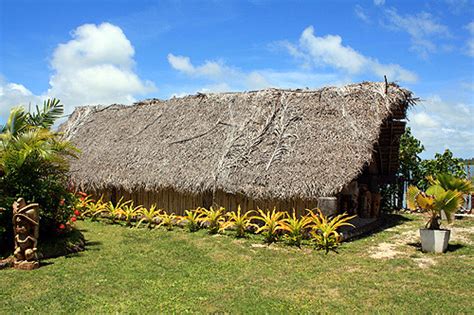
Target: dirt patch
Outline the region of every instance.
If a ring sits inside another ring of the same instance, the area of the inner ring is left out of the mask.
[[[459,227],[450,227],[451,233],[451,241],[459,242],[464,243],[471,245],[473,244],[472,237],[474,234],[474,227],[465,227],[467,228]]]
[[[406,256],[406,253],[400,250],[403,246],[416,241],[417,235],[415,231],[406,231],[402,233],[391,238],[391,242],[386,242],[380,243],[373,247],[370,251],[370,257],[377,259],[390,259],[402,256]]]
[[[377,259],[390,259],[395,257],[398,255],[402,254],[401,252],[396,250],[397,245],[390,243],[380,243],[374,248],[369,252],[371,252],[370,257]]]
[[[391,232],[399,232],[399,234],[393,236],[387,241],[374,245],[370,250],[369,248],[370,257],[376,259],[391,259],[405,257],[403,258],[410,257],[419,267],[423,269],[429,268],[436,265],[438,257],[411,257],[411,256],[419,251],[418,247],[412,245],[419,243],[419,232],[417,228],[408,230],[397,230],[397,228],[391,228]],[[471,245],[473,244],[472,237],[474,234],[474,227],[463,227],[449,226],[451,233],[451,237],[450,242],[457,242]]]
[[[251,244],[251,247],[254,248],[265,248],[269,246],[265,244],[253,243],[255,244]]]
[[[422,257],[418,258],[413,258],[413,259],[417,264],[420,268],[425,269],[436,265],[436,261],[432,258],[426,257]]]

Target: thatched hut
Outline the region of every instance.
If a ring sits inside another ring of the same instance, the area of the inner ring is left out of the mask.
[[[145,206],[156,204],[161,208],[178,213],[199,206],[221,205],[232,211],[240,204],[243,209],[276,208],[283,210],[313,208],[318,206],[348,210],[367,207],[367,200],[362,200],[368,192],[376,195],[380,185],[392,179],[398,167],[398,155],[399,139],[405,128],[406,108],[413,103],[412,93],[394,84],[364,82],[341,87],[329,87],[316,90],[293,90],[271,89],[247,92],[198,94],[164,101],[154,99],[136,103],[132,106],[116,105],[77,108],[61,128],[82,152],[79,159],[72,161],[70,180],[80,189],[113,200],[123,196]]]

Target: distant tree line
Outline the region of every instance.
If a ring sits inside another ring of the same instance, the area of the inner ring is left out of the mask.
[[[466,165],[474,165],[474,157],[467,159],[460,159],[462,163],[464,163]]]

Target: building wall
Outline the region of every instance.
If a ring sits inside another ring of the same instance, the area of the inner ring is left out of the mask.
[[[303,200],[299,199],[281,200],[273,200],[269,199],[259,200],[251,199],[239,194],[235,195],[219,191],[214,194],[200,194],[194,195],[181,193],[171,189],[166,189],[155,192],[142,190],[132,193],[122,190],[116,190],[98,191],[92,192],[96,199],[103,195],[105,201],[111,200],[116,203],[123,195],[124,200],[133,200],[135,205],[141,205],[145,207],[149,207],[154,204],[159,208],[180,215],[184,214],[184,210],[192,210],[198,207],[222,206],[228,211],[236,211],[239,204],[241,207],[242,211],[261,209],[266,210],[271,210],[275,207],[280,211],[285,211],[292,212],[294,208],[298,216],[304,214],[306,209],[311,209],[316,208],[318,204],[317,200]]]

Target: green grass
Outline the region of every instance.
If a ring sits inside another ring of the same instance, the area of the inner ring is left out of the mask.
[[[78,227],[82,230],[88,242],[87,250],[79,254],[47,260],[40,269],[30,272],[11,270],[0,271],[0,313],[34,312],[38,313],[117,313],[195,312],[204,313],[217,312],[250,313],[313,312],[360,313],[374,312],[393,313],[468,313],[474,310],[472,295],[474,256],[473,220],[456,221],[456,226],[463,227],[463,242],[452,242],[451,251],[443,255],[423,254],[414,244],[399,238],[406,231],[416,231],[422,224],[417,216],[404,216],[410,220],[394,228],[342,245],[339,254],[319,252],[304,246],[302,250],[282,245],[262,246],[261,238],[238,240],[226,235],[209,236],[205,231],[190,234],[179,228],[169,232],[165,230],[132,229],[98,222],[79,222]],[[396,243],[399,255],[388,259],[376,259],[369,256],[380,243]],[[422,269],[417,263],[419,258],[433,261],[434,265]]]

